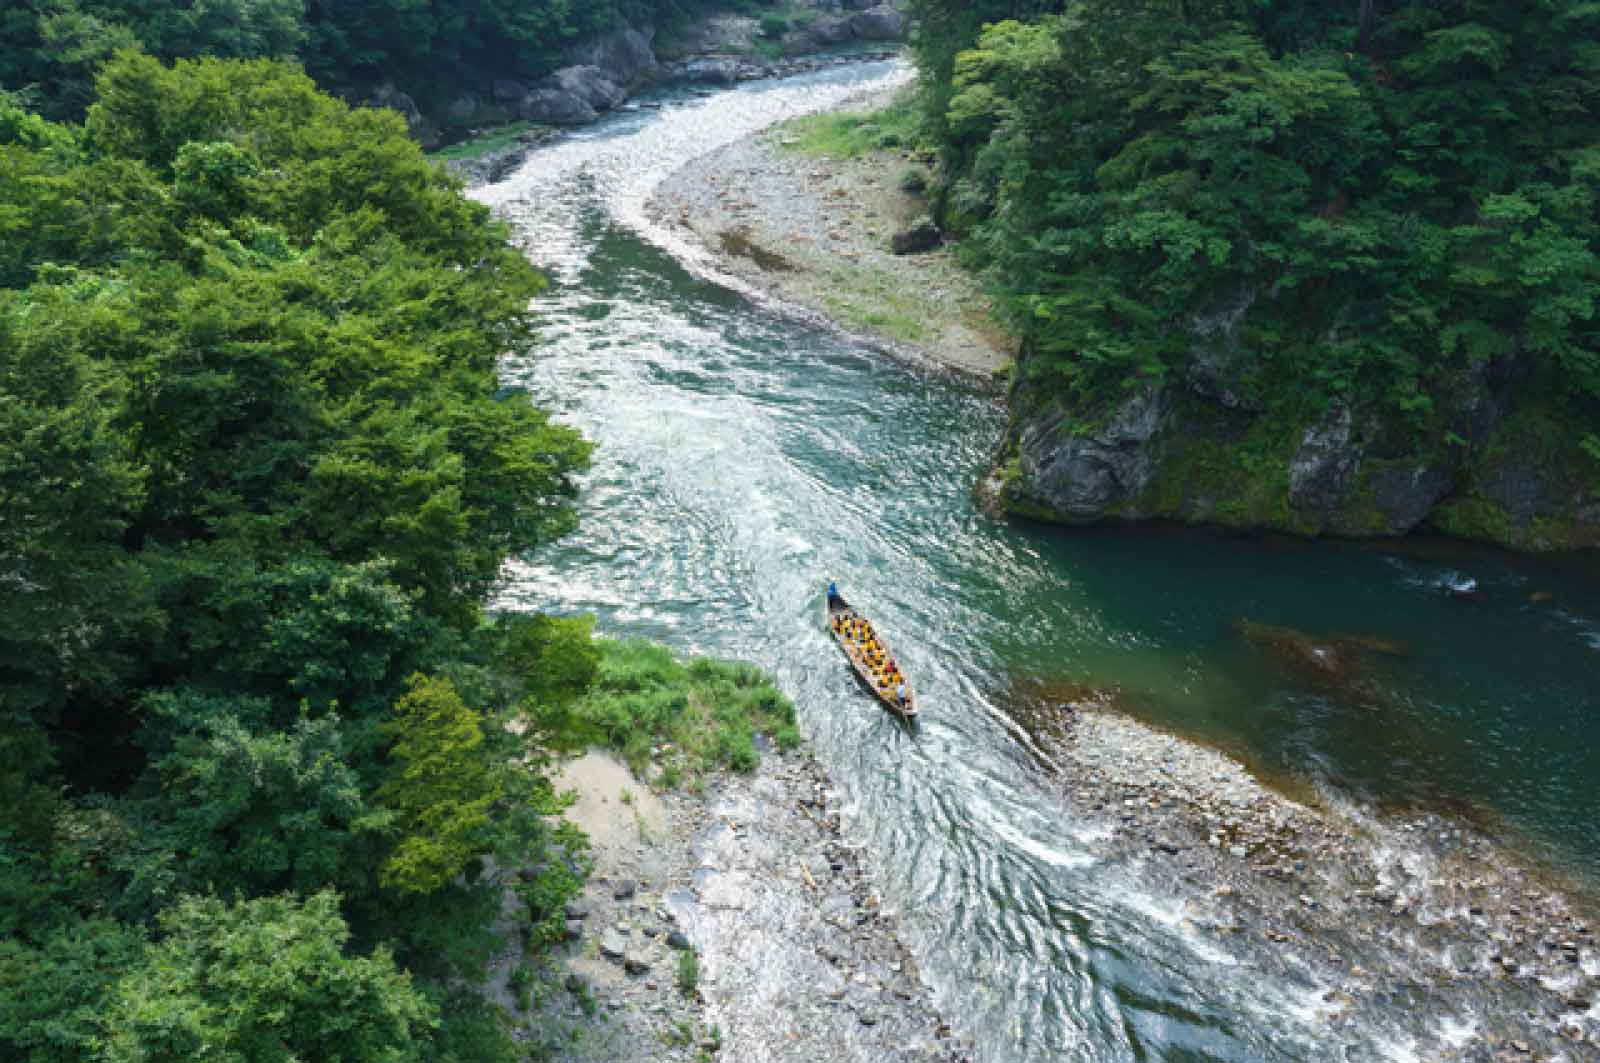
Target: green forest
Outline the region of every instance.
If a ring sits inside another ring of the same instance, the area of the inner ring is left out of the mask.
[[[534,343],[529,305],[545,281],[452,176],[425,159],[394,111],[348,108],[293,66],[268,60],[160,60],[125,51],[101,68],[82,123],[61,124],[0,100],[0,570],[6,619],[0,644],[0,1058],[52,1063],[80,1060],[508,1060],[525,1058],[501,1013],[471,990],[504,943],[490,931],[508,890],[518,894],[531,953],[560,938],[561,909],[586,873],[584,838],[549,815],[562,807],[546,778],[550,750],[595,742],[633,756],[669,734],[683,752],[673,776],[754,765],[753,726],[793,744],[793,708],[754,667],[699,660],[684,665],[659,648],[594,640],[591,619],[486,615],[484,603],[506,560],[569,531],[589,444],[496,380],[499,356]]]
[[[422,98],[468,89],[486,92],[496,77],[535,78],[559,65],[561,51],[580,38],[622,25],[668,26],[706,7],[739,7],[700,0],[435,0],[423,4],[408,0],[14,0],[0,12],[0,88],[23,92],[28,103],[48,118],[79,119],[95,95],[95,73],[118,50],[135,49],[165,60],[196,57],[295,59],[324,89],[360,91],[389,80]]]
[[[985,0],[977,3],[912,0],[924,115],[941,160],[938,213],[994,287],[1004,313],[1025,343],[1019,385],[1032,400],[1061,403],[1086,430],[1108,418],[1127,395],[1202,374],[1221,376],[1228,407],[1260,412],[1258,439],[1289,440],[1336,401],[1369,413],[1382,427],[1384,455],[1441,453],[1437,468],[1471,466],[1454,451],[1533,450],[1579,483],[1600,484],[1600,6],[1579,0],[1495,4],[1476,0],[1353,0],[1335,5],[1284,0]],[[1499,436],[1475,439],[1470,380],[1515,378],[1519,413]],[[1235,465],[1278,463],[1269,445],[1227,459]],[[1462,532],[1503,539],[1502,530],[1463,523]],[[1293,516],[1257,512],[1252,516],[1293,526]]]

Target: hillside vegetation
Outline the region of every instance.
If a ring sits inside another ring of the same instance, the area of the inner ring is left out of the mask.
[[[792,736],[792,707],[756,670],[595,643],[590,619],[484,615],[483,604],[507,557],[535,549],[574,526],[575,476],[588,464],[589,444],[497,381],[498,357],[534,342],[529,304],[545,281],[450,176],[424,159],[395,112],[348,108],[283,63],[208,59],[165,64],[130,52],[105,66],[83,124],[55,124],[0,98],[0,613],[0,1058],[38,1063],[108,1060],[512,1061],[527,1058],[506,1017],[478,995],[503,911],[516,911],[530,946],[546,944],[584,870],[584,839],[548,816],[562,807],[545,776],[546,748],[592,740],[630,748],[653,724],[704,748],[694,768],[750,766],[749,717]],[[648,698],[610,665],[650,655]],[[666,712],[693,703],[706,733]]]
[[[708,0],[430,0],[115,0],[21,0],[0,13],[0,88],[27,92],[31,103],[49,118],[78,118],[94,96],[94,77],[100,65],[118,51],[132,48],[162,59],[203,57],[297,59],[323,88],[363,90],[383,81],[396,82],[418,97],[443,96],[465,89],[486,92],[497,77],[534,78],[558,66],[563,50],[580,39],[623,25],[670,25],[706,8],[742,6]]]
[[[1405,530],[1406,520],[1373,501],[1375,462],[1408,461],[1438,488],[1417,515],[1449,530],[1526,545],[1575,545],[1599,519],[1600,453],[1600,7],[1580,0],[1503,4],[1464,0],[1247,3],[1240,0],[1072,2],[912,0],[926,117],[943,161],[940,212],[993,284],[1028,351],[1021,364],[1012,497],[1048,515],[1067,487],[1032,489],[1050,477],[1020,443],[1027,424],[1065,415],[1079,437],[1134,420],[1129,397],[1147,395],[1154,433],[1139,439],[1150,461],[1111,487],[1103,515],[1172,515],[1352,532]],[[1176,446],[1165,445],[1181,421],[1184,432],[1220,442],[1209,505],[1174,487]],[[1309,432],[1344,448],[1322,486],[1334,501],[1291,497]],[[1507,500],[1505,455],[1536,455],[1544,479],[1528,508]]]

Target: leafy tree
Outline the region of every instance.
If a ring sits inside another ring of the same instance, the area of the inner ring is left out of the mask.
[[[109,1061],[274,1060],[315,1059],[394,1063],[424,1059],[424,1043],[438,1020],[435,1007],[381,949],[368,956],[345,955],[349,931],[339,912],[339,897],[330,891],[304,899],[270,897],[228,905],[214,898],[189,897],[180,901],[160,919],[162,939],[148,950],[144,961],[119,980],[103,1019],[103,1058]]]
[[[172,871],[162,893],[206,891],[228,899],[262,895],[287,889],[305,894],[326,886],[347,883],[359,888],[362,847],[373,850],[390,817],[369,804],[336,717],[306,720],[282,729],[262,727],[266,705],[228,702],[180,690],[147,698],[146,710],[187,728],[174,739],[171,751],[153,760],[151,776],[160,789],[138,799],[132,813],[141,819],[143,843]]]
[[[1375,404],[1416,427],[1427,418],[1451,371],[1522,352],[1534,354],[1538,385],[1581,423],[1594,409],[1600,233],[1591,208],[1597,51],[1584,42],[1600,14],[1576,1],[1515,10],[1483,3],[1320,6],[1301,4],[1247,5],[1218,0],[1173,6],[1138,0],[1040,5],[1029,10],[917,0],[919,60],[944,162],[940,206],[948,225],[970,231],[969,251],[988,274],[1027,345],[1029,386],[1070,400],[1091,418],[1128,388],[1187,371],[1196,351],[1222,344],[1237,393],[1256,406],[1315,408],[1332,397]],[[1024,13],[1036,19],[975,26],[995,15]]]
[[[398,816],[401,838],[379,872],[384,885],[400,893],[428,893],[439,890],[467,868],[469,862],[489,850],[490,809],[502,794],[493,769],[482,755],[483,734],[480,715],[464,704],[449,681],[416,675],[409,691],[395,707],[395,718],[388,728],[395,741],[389,755],[394,770],[378,791],[379,801]]]
[[[0,939],[0,1056],[30,1063],[75,1063],[95,1057],[104,997],[129,970],[142,964],[146,944],[143,933],[109,920],[94,917],[45,933],[37,947],[15,939]]]
[[[133,643],[160,630],[147,579],[122,551],[121,538],[142,496],[145,472],[134,457],[129,440],[112,423],[124,389],[119,377],[86,357],[61,334],[50,307],[0,291],[0,440],[0,510],[0,597],[8,621],[0,630],[0,710],[15,719],[55,722],[71,701],[114,690],[134,668]],[[97,293],[80,289],[72,297],[85,316],[102,319]]]

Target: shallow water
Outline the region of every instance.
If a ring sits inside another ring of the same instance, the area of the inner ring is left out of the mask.
[[[1004,425],[995,397],[777,316],[707,276],[708,262],[644,220],[649,190],[684,160],[777,120],[907,76],[898,65],[866,64],[702,97],[664,97],[662,109],[623,114],[541,151],[506,182],[476,192],[512,222],[529,255],[552,273],[541,348],[507,360],[504,379],[598,442],[595,466],[585,480],[579,532],[508,570],[501,607],[597,613],[603,633],[649,635],[681,649],[760,662],[796,701],[803,728],[853,805],[855,829],[883,863],[885,900],[905,913],[906,933],[946,1009],[988,1060],[1290,1060],[1375,1058],[1397,1043],[1434,1044],[1472,1016],[1395,1016],[1343,1049],[1321,1041],[1314,984],[1263,971],[1185,921],[1182,899],[1135,891],[1107,859],[1106,838],[1065,820],[1027,731],[1006,710],[1013,676],[1044,677],[1118,688],[1122,705],[1146,719],[1223,746],[1266,772],[1319,777],[1370,800],[1458,802],[1500,819],[1544,856],[1586,875],[1600,870],[1600,745],[1592,740],[1600,693],[1600,581],[1593,562],[1535,562],[1458,548],[1406,555],[1362,545],[1224,538],[1185,530],[1066,530],[997,524],[977,513],[970,494]],[[918,687],[925,722],[911,735],[858,691],[820,624],[821,590],[830,577],[886,631]],[[1335,688],[1295,672],[1236,633],[1239,619],[1323,633],[1379,635],[1407,643],[1408,656],[1375,658],[1356,684]],[[1477,598],[1452,594],[1472,579]]]

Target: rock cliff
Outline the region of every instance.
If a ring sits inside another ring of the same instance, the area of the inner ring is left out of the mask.
[[[1538,552],[1600,546],[1600,474],[1578,448],[1571,416],[1543,398],[1519,352],[1433,381],[1433,412],[1411,423],[1375,404],[1307,403],[1295,414],[1249,400],[1251,390],[1223,351],[1208,345],[1201,329],[1186,373],[1091,407],[1046,394],[1029,381],[1027,355],[1020,360],[1011,396],[1012,419],[985,493],[1006,513],[1065,523],[1157,519],[1352,537],[1396,536],[1421,529]]]

